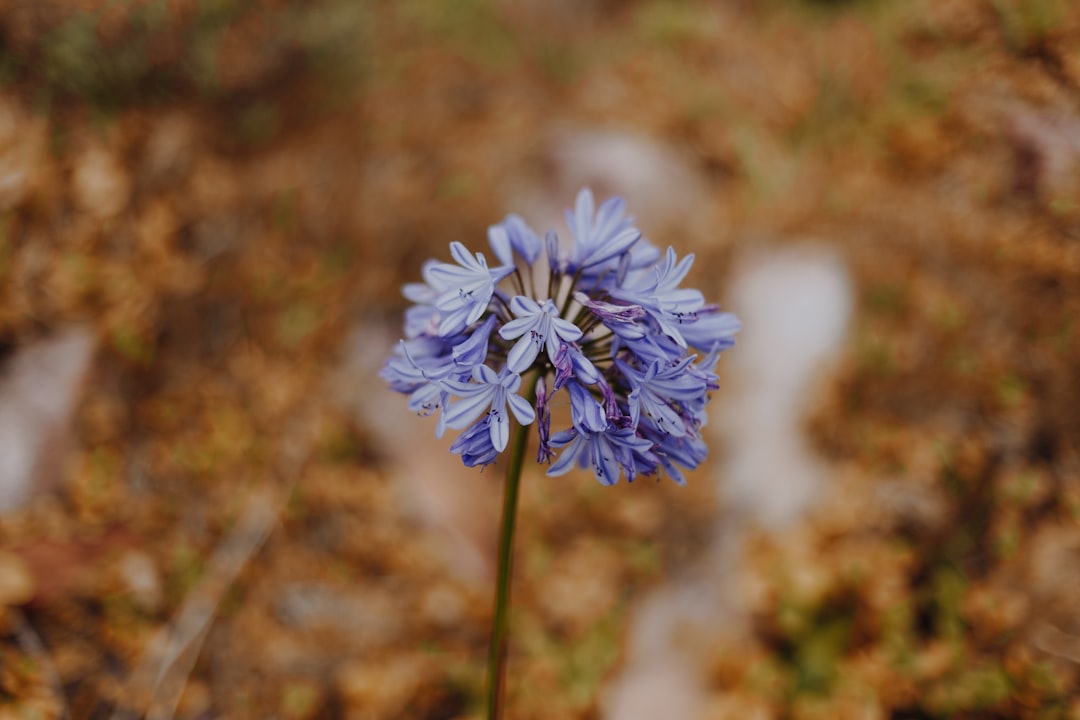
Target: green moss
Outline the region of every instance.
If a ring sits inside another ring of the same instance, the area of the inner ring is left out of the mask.
[[[902,675],[911,676],[915,675],[915,646],[914,629],[915,609],[910,597],[897,598],[896,602],[884,609],[880,616],[880,641],[886,650],[892,664]]]
[[[1010,475],[1000,487],[999,500],[1003,503],[1027,508],[1042,491],[1044,481],[1036,470],[1028,470]]]
[[[117,327],[113,332],[111,338],[112,347],[123,357],[130,362],[140,365],[146,365],[152,362],[156,354],[156,348],[154,344],[143,336],[141,332],[133,327]]]
[[[44,37],[28,58],[0,54],[0,83],[9,77],[4,68],[15,74],[43,75],[45,83],[36,83],[47,106],[56,98],[74,97],[111,112],[129,105],[166,100],[194,91],[204,99],[236,103],[236,97],[223,97],[218,70],[222,42],[230,27],[255,13],[268,29],[266,44],[259,51],[280,57],[282,69],[269,72],[266,83],[277,83],[297,69],[312,73],[329,87],[334,99],[348,96],[341,91],[363,79],[368,6],[348,0],[326,0],[317,3],[291,4],[269,9],[252,0],[201,0],[193,17],[177,20],[168,0],[116,0],[108,12],[125,14],[121,38],[103,43],[99,30],[101,11],[75,11]],[[278,123],[264,101],[256,99],[248,108],[241,102],[238,121],[244,139],[265,139],[272,136]]]
[[[583,65],[583,61],[578,48],[570,43],[560,42],[553,38],[546,36],[538,39],[534,54],[537,62],[548,78],[562,85],[569,86],[580,78]]]
[[[1012,689],[1012,684],[1008,676],[1000,666],[983,664],[966,667],[936,683],[927,695],[927,707],[933,712],[949,716],[961,713],[984,712],[992,710],[1000,710],[1000,705],[1009,699]]]
[[[711,42],[714,34],[708,15],[710,11],[708,6],[695,3],[670,0],[660,0],[640,4],[635,8],[633,22],[635,34],[646,42],[685,50],[687,45]]]
[[[964,325],[967,319],[965,314],[958,304],[948,299],[943,299],[933,304],[928,310],[928,314],[932,323],[941,330],[948,333],[954,332]]]
[[[884,335],[880,333],[864,332],[857,337],[856,350],[856,357],[860,369],[870,375],[881,377],[889,377],[895,374],[897,370],[897,362],[894,352]]]
[[[1028,383],[1022,378],[1013,374],[1008,374],[998,379],[994,389],[997,398],[1000,404],[1007,408],[1015,408],[1028,395]]]
[[[11,230],[14,214],[10,212],[0,214],[0,282],[4,281],[11,269],[11,260],[13,249],[11,235]]]
[[[858,120],[864,105],[855,95],[846,72],[838,72],[826,66],[818,70],[816,82],[817,91],[812,105],[808,112],[795,123],[789,132],[788,139],[793,147],[803,149],[816,145],[827,145],[839,142],[863,141],[858,132],[859,126]]]
[[[313,717],[322,702],[321,692],[317,687],[308,682],[291,681],[285,683],[282,689],[280,707],[286,717]]]
[[[187,596],[202,575],[204,567],[203,559],[195,549],[185,540],[181,539],[173,545],[172,563],[166,581],[166,589],[170,606],[178,606]]]
[[[470,173],[466,171],[461,171],[444,178],[440,183],[437,190],[438,195],[443,198],[450,199],[466,198],[475,195],[478,189],[478,184],[474,176]]]
[[[323,460],[332,464],[350,464],[362,457],[364,452],[364,447],[352,426],[342,421],[334,424],[320,436],[317,454]]]
[[[932,578],[931,594],[932,592],[934,631],[936,636],[952,643],[960,643],[963,639],[965,628],[961,612],[963,599],[967,586],[967,582],[963,574],[957,569],[949,565],[943,565],[937,569]]]
[[[398,22],[404,27],[431,37],[447,45],[457,53],[483,68],[496,71],[505,71],[516,66],[521,57],[521,38],[517,37],[499,15],[490,0],[448,0],[444,2],[431,2],[427,0],[404,0],[395,4]]]
[[[569,698],[576,707],[586,707],[594,700],[603,681],[618,658],[623,625],[624,612],[616,612],[605,616],[603,620],[591,626],[581,638],[566,648],[561,669],[561,676]]]
[[[754,662],[747,671],[746,685],[756,696],[775,698],[777,699],[790,696],[793,685],[793,674],[789,666],[782,663],[777,657],[768,656]]]
[[[907,311],[909,296],[909,287],[904,281],[890,281],[876,284],[869,288],[866,300],[868,308],[873,314],[889,318],[896,318],[902,316]]]
[[[839,661],[845,654],[850,642],[852,618],[848,613],[839,613],[833,616],[822,618],[811,627],[800,640],[795,650],[794,662],[797,672],[796,693],[825,694],[831,689],[836,678]]]
[[[979,359],[969,348],[960,348],[949,353],[945,359],[944,366],[954,375],[965,377],[974,377],[978,375],[980,367],[979,363]]]
[[[236,136],[241,143],[250,147],[264,146],[274,139],[280,131],[282,126],[281,114],[275,102],[270,99],[261,99],[241,108],[235,113],[235,119],[233,129]]]
[[[1069,5],[1068,0],[990,0],[990,4],[998,16],[1006,41],[1013,50],[1019,52],[1038,44],[1063,23],[1066,17]]]
[[[1074,343],[1076,323],[1076,317],[1073,312],[1067,311],[1061,317],[1056,331],[1052,339],[1053,345],[1057,353],[1063,355],[1068,354]]]
[[[1022,529],[1019,525],[1018,521],[1014,519],[999,526],[992,539],[992,545],[995,557],[1001,560],[1007,560],[1015,556],[1019,550],[1023,538]]]
[[[661,559],[655,542],[651,540],[643,540],[630,543],[624,552],[624,556],[635,576],[651,576],[661,569]]]
[[[318,309],[312,303],[298,302],[287,306],[278,316],[276,331],[277,339],[287,348],[294,349],[320,327],[322,316]]]

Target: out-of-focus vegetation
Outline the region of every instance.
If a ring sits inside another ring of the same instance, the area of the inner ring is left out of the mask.
[[[163,0],[129,0],[95,3],[83,7],[52,1],[20,5],[3,22],[4,51],[0,56],[0,77],[9,88],[25,93],[39,110],[56,103],[82,105],[98,113],[111,113],[138,106],[161,107],[179,99],[225,110],[237,139],[249,143],[271,140],[283,123],[308,119],[333,107],[343,107],[364,73],[370,23],[364,4],[330,0],[302,5],[238,0],[180,3]]]
[[[98,717],[115,706],[144,710],[151,691],[134,672],[153,636],[200,586],[254,493],[269,487],[281,497],[282,522],[222,597],[211,631],[196,645],[177,716],[454,718],[475,715],[481,691],[489,592],[448,570],[435,531],[420,523],[374,420],[358,419],[348,397],[389,404],[370,377],[338,378],[354,323],[368,329],[401,310],[398,288],[453,239],[478,238],[518,200],[578,179],[558,143],[582,127],[651,137],[678,152],[702,202],[646,230],[698,252],[698,285],[719,298],[732,257],[748,248],[813,238],[832,245],[850,262],[861,300],[845,359],[809,427],[836,478],[807,521],[783,534],[752,533],[742,568],[730,580],[746,620],[708,651],[706,718],[1078,718],[1080,710],[1080,11],[1066,0],[489,2],[173,1],[62,3],[0,2],[0,346],[7,357],[73,325],[91,329],[99,349],[57,477],[60,485],[0,520],[0,716]],[[630,609],[646,587],[691,568],[717,517],[707,471],[684,490],[642,482],[605,491],[583,477],[556,483],[537,472],[525,479],[510,702],[515,718],[598,717],[598,695],[619,666]]]

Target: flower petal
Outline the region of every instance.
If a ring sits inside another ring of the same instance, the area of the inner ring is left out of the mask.
[[[507,400],[511,411],[521,425],[530,425],[535,419],[536,415],[533,406],[524,398],[516,394],[511,393],[507,395]]]

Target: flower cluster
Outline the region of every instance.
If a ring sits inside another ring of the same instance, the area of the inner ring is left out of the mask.
[[[573,241],[563,248],[553,230],[542,239],[516,214],[489,228],[488,240],[497,265],[455,241],[450,246],[453,263],[429,261],[422,267],[423,282],[405,285],[403,295],[415,304],[405,314],[405,338],[380,373],[393,390],[409,395],[409,408],[424,415],[438,414],[436,434],[441,437],[447,428],[463,431],[451,446],[467,466],[491,464],[508,445],[511,414],[521,425],[537,424],[539,441],[538,462],[549,462],[548,476],[563,475],[576,465],[589,465],[602,485],[662,472],[684,485],[683,470],[697,468],[707,453],[700,432],[710,391],[717,388],[715,366],[719,352],[733,345],[738,319],[706,301],[698,290],[678,287],[692,266],[693,254],[679,260],[671,247],[663,254],[636,230],[621,198],[610,198],[596,209],[591,191],[583,189],[566,217]],[[564,389],[569,400],[570,427],[551,434],[552,394]]]

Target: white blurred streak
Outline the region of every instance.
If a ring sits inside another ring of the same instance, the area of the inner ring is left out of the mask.
[[[852,307],[852,294],[848,274],[840,259],[831,252],[807,248],[778,251],[749,258],[737,269],[732,294],[732,308],[744,323],[736,349],[724,357],[726,391],[721,403],[720,427],[723,435],[723,467],[721,491],[735,514],[751,518],[775,530],[798,519],[820,494],[824,475],[820,462],[809,447],[802,429],[803,416],[824,374],[841,349]]]
[[[573,208],[576,195],[582,187],[590,187],[598,204],[613,195],[621,196],[639,228],[655,231],[685,225],[688,219],[700,216],[702,208],[711,207],[701,175],[690,160],[671,146],[648,136],[618,130],[598,129],[562,130],[555,135],[545,156],[551,171],[543,183],[520,189],[509,199],[508,207],[526,218],[541,235],[549,228],[555,228],[564,244],[569,241],[568,230],[563,220],[563,210]],[[666,245],[658,236],[657,244]]]
[[[55,484],[68,437],[71,420],[90,366],[95,343],[93,335],[85,328],[70,328],[49,339],[37,342],[16,351],[0,379],[0,512],[8,512],[18,508],[35,492]]]
[[[801,248],[756,253],[737,265],[730,306],[744,324],[735,347],[721,359],[723,388],[713,407],[719,421],[708,427],[722,456],[718,493],[725,500],[711,545],[685,577],[644,599],[632,619],[624,668],[609,687],[604,698],[604,717],[610,720],[649,720],[659,717],[696,718],[703,712],[706,695],[705,668],[718,638],[740,634],[745,608],[739,607],[735,585],[744,528],[751,523],[778,530],[800,519],[823,490],[827,473],[804,436],[802,424],[807,407],[842,348],[852,307],[852,293],[848,271],[840,258],[825,249]]]

